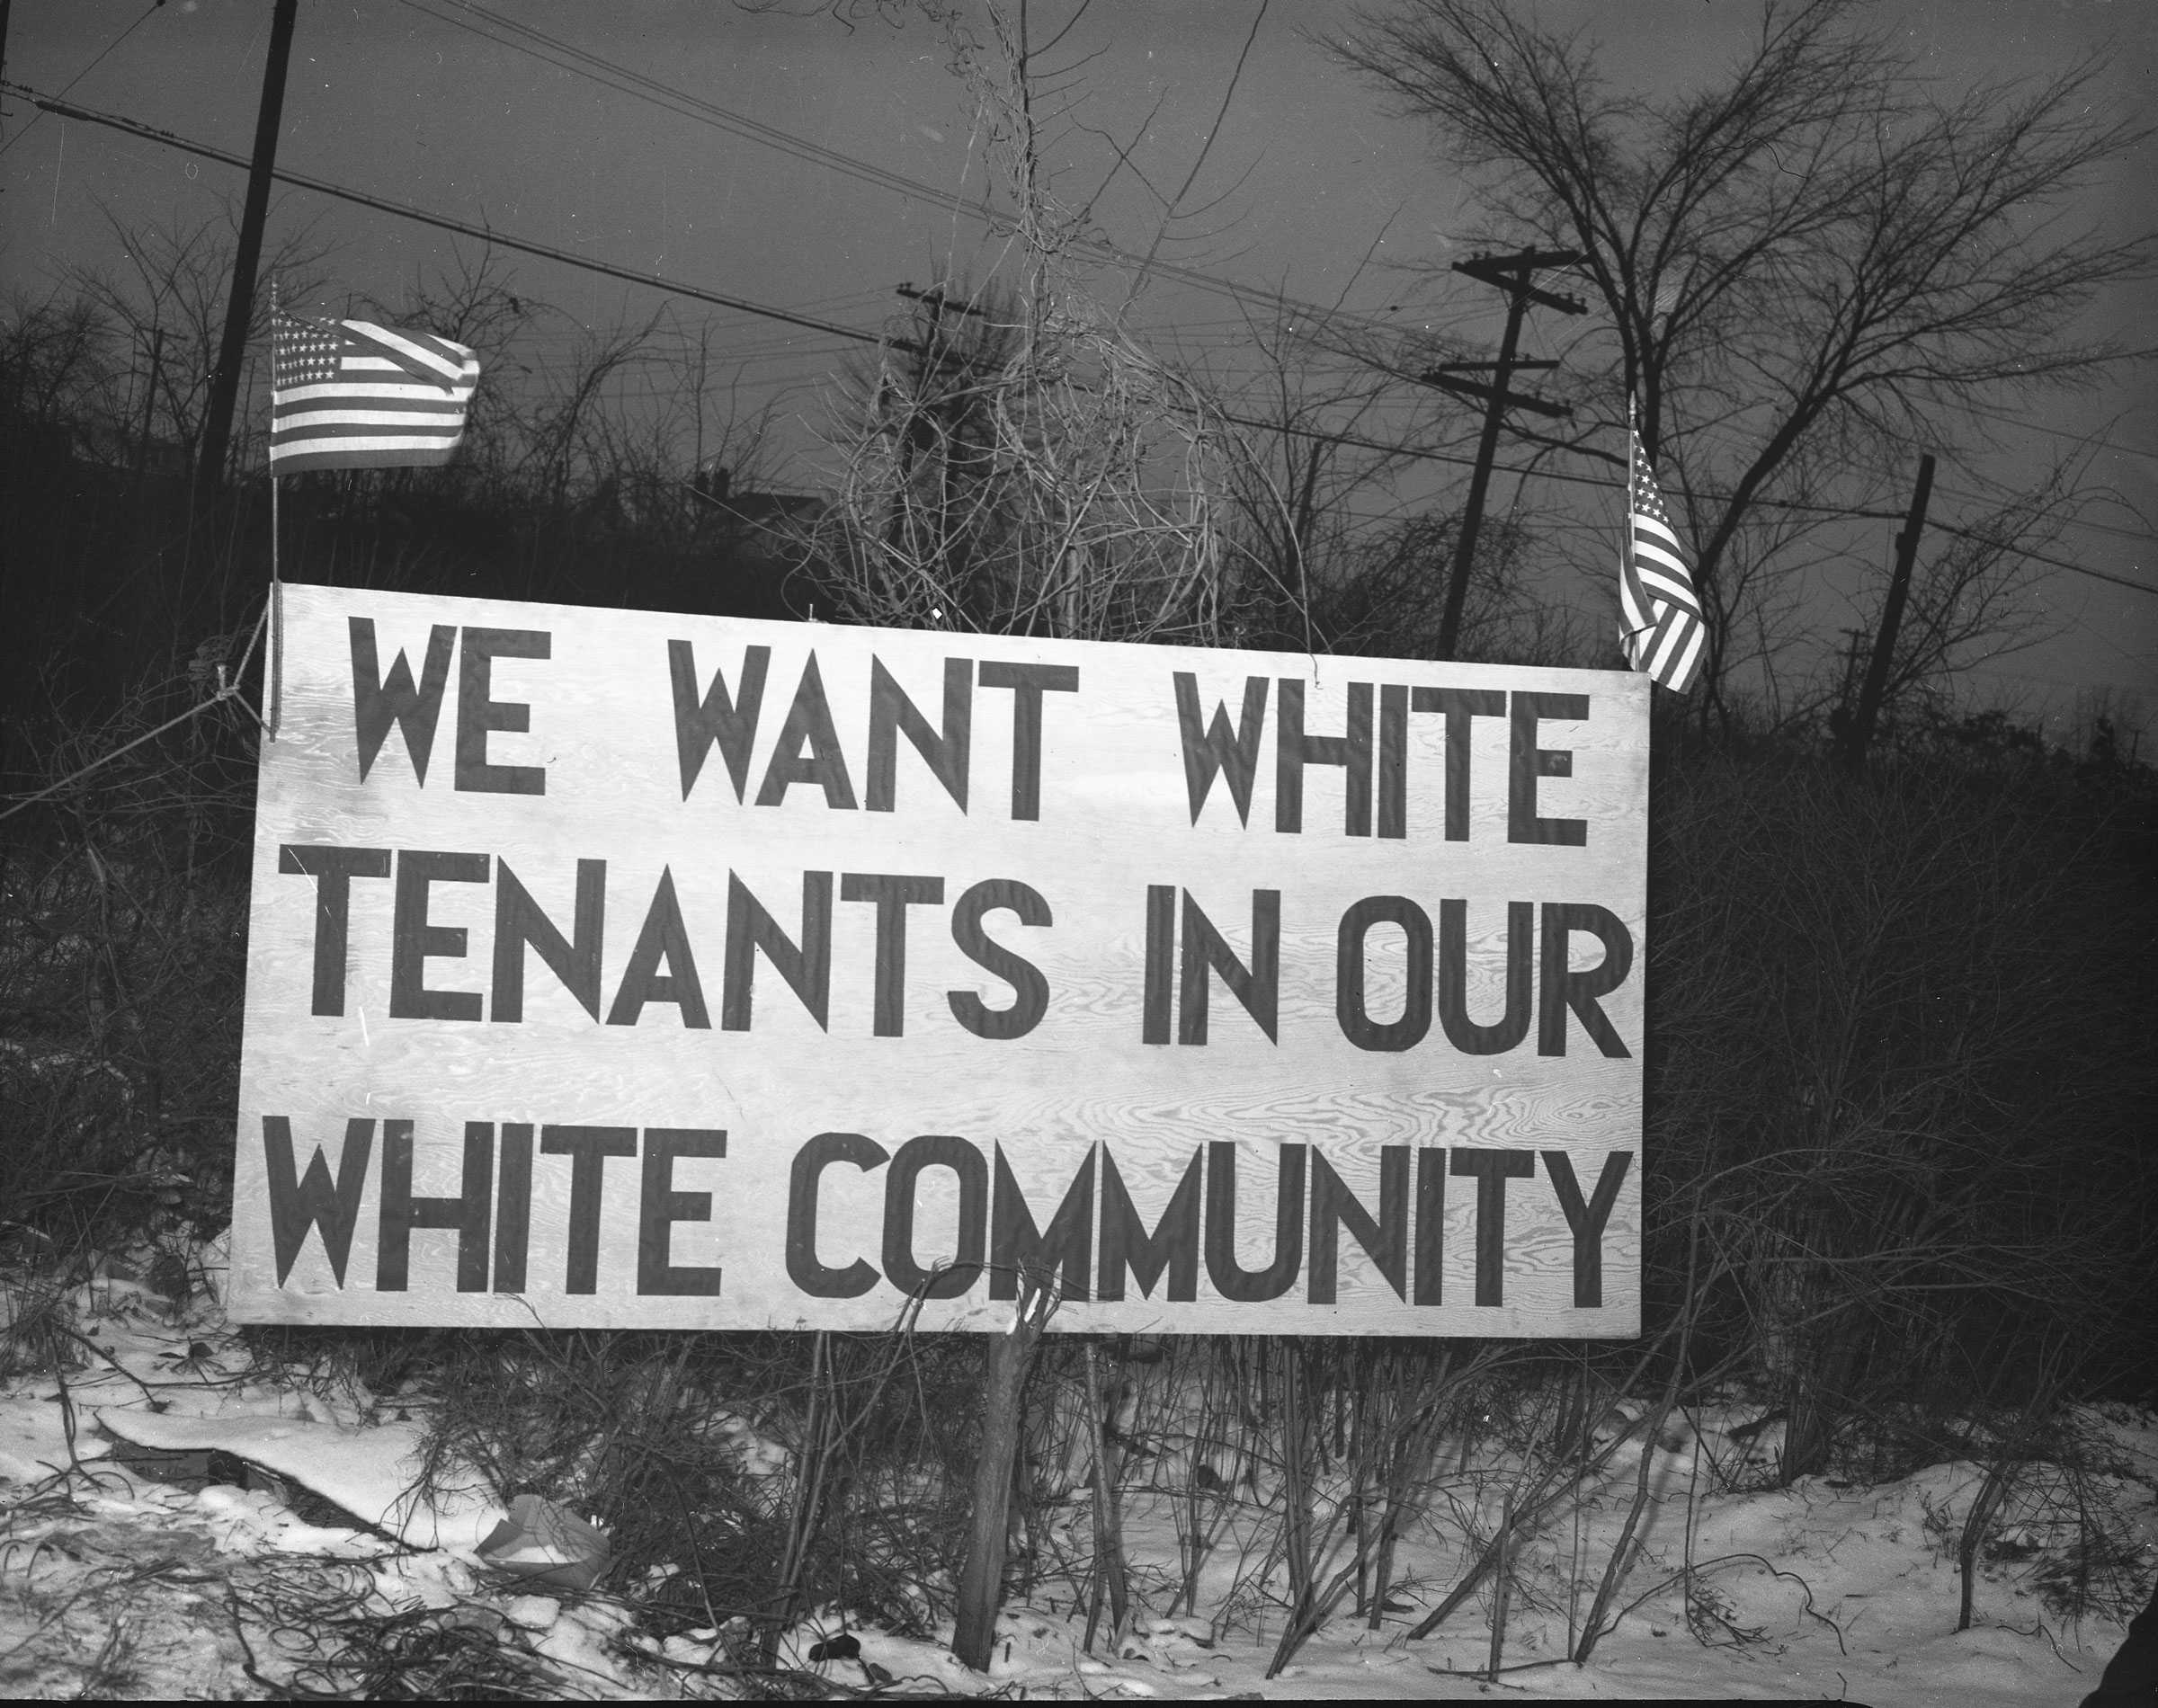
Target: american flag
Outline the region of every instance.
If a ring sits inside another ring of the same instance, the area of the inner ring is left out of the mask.
[[[1628,663],[1667,688],[1684,692],[1690,683],[1705,647],[1706,627],[1683,550],[1673,529],[1637,431],[1629,430],[1631,447],[1628,538],[1620,566],[1620,596],[1624,645]]]
[[[328,322],[300,318],[279,310],[273,317],[273,414],[270,441],[271,472],[281,475],[306,470],[437,466],[447,462],[461,436],[480,368],[473,350],[428,334],[402,332],[356,320]]]

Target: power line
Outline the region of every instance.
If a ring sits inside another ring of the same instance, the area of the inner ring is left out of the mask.
[[[2136,581],[2088,566],[2020,547],[2003,547],[2013,555],[2035,562],[2142,592],[2158,593],[2158,586]],[[1929,525],[1930,529],[1983,543],[1998,543],[1990,537],[1975,530],[1932,520]],[[1863,512],[1875,517],[1878,512]]]
[[[2158,547],[2158,538],[2146,529],[2138,529],[2079,517],[2059,518],[2059,525],[2064,528],[2073,528],[2121,538],[2129,542]],[[1983,507],[1989,502],[1984,494],[1948,485],[1944,483],[1940,490],[1949,495],[1976,507]]]
[[[272,174],[279,182],[585,271],[861,343],[913,349],[913,343],[576,254],[279,167]],[[3,82],[0,87],[22,95],[45,111],[111,129],[242,169],[248,165],[244,157],[132,120],[63,102],[20,84]],[[1474,468],[1475,458],[1375,440],[1361,435],[1306,428],[1216,409],[1216,417],[1233,424],[1294,438],[1365,449],[1412,460]],[[1900,512],[1851,510],[1831,504],[1759,498],[1752,502],[1761,507],[1850,520],[1903,520]],[[2138,592],[2158,594],[2158,587],[2029,550],[2010,547],[2017,556]],[[1617,490],[1609,478],[1499,464],[1494,472],[1561,484]],[[1936,521],[1930,526],[1939,531],[1984,542],[1988,536]],[[1712,502],[1718,494],[1697,494]]]
[[[108,56],[123,43],[164,4],[165,0],[151,0],[151,4],[139,17],[102,50],[58,92],[63,97],[101,64]],[[4,155],[33,129],[43,114],[41,112],[0,146],[0,155]]]
[[[901,341],[585,257],[316,178],[278,168],[271,174],[280,182],[503,247],[675,295],[864,343],[908,345]],[[11,82],[4,86],[27,96],[40,108],[80,120],[101,125],[243,169],[249,164],[244,157],[139,122],[64,102]]]
[[[748,117],[593,53],[468,0],[445,0],[462,13],[473,13],[498,30],[542,46],[530,46],[488,30],[465,17],[443,13],[422,0],[403,0],[407,6],[442,22],[669,111],[946,212],[963,213],[997,235],[1009,236],[1017,229],[1013,218],[980,199],[972,200]],[[1320,320],[1357,324],[1369,330],[1396,331],[1384,319],[1322,306],[1157,259],[1150,262],[1103,239],[1078,238],[1070,246],[1099,261],[1147,271],[1268,312],[1289,311]]]
[[[1387,444],[1354,434],[1326,432],[1217,411],[1221,419],[1245,427],[1379,451],[1405,458],[1474,467],[1474,458]],[[2146,593],[2158,594],[2158,586],[2021,547],[2002,547],[2012,555],[2052,567]],[[1850,509],[1832,504],[1761,498],[1752,501],[1758,506],[1800,513],[1815,513],[1844,520],[1904,521],[1902,512]],[[1564,484],[1594,485],[1616,491],[1612,482],[1592,476],[1568,475],[1557,471],[1499,465],[1495,472]],[[1982,543],[1999,544],[1994,538],[1977,530],[1932,520],[1928,529]],[[1723,495],[1704,493],[1694,496],[1713,501]]]
[[[2069,440],[2076,444],[2104,449],[2118,454],[2139,456],[2158,459],[2158,448],[2125,445],[2098,433],[2078,433],[2069,429],[2052,427],[1999,408],[1990,408],[1974,404],[1962,405],[1970,413],[2029,431]]]
[[[1994,678],[2061,688],[2081,692],[2103,688],[2118,689],[2138,694],[2149,691],[2143,685],[2113,678],[2100,678],[2079,681],[2060,677],[2047,676],[1993,667],[1986,659],[1979,659],[1965,667],[1968,673],[1982,674]]]

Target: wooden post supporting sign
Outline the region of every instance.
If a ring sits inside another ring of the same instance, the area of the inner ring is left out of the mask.
[[[1048,1310],[1032,1308],[1022,1294],[1008,1331],[991,1337],[986,1360],[985,1415],[973,1487],[968,1550],[959,1581],[952,1655],[975,1671],[987,1671],[992,1651],[1008,1542],[1013,1473],[1022,1418],[1023,1390]]]

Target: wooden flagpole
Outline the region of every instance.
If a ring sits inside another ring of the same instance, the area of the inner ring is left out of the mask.
[[[1637,418],[1637,395],[1628,387],[1627,471],[1620,509],[1621,584],[1623,589],[1631,567],[1632,537],[1632,506],[1636,476]],[[1638,631],[1631,627],[1631,618],[1622,604],[1622,650],[1629,669],[1641,670]]]
[[[282,618],[280,506],[281,483],[273,459],[270,465],[271,509],[271,582],[269,591],[269,649],[267,661],[268,697],[266,727],[269,739],[276,740],[281,721]],[[274,276],[271,280],[272,384],[272,419],[270,433],[274,434],[275,367],[280,303],[277,281]]]
[[[269,592],[270,611],[270,695],[266,732],[273,742],[277,737],[281,719],[281,675],[282,643],[281,575],[279,559],[280,520],[280,478],[273,472],[271,476],[272,579]]]

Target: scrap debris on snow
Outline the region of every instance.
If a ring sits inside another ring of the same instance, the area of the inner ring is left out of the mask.
[[[604,1534],[538,1495],[503,1504],[472,1477],[425,1463],[424,1425],[349,1384],[323,1392],[253,1361],[207,1297],[183,1312],[149,1291],[107,1279],[74,1290],[67,1351],[0,1383],[0,1693],[130,1697],[412,1695],[412,1686],[526,1698],[731,1697],[750,1694],[728,1631],[647,1632],[631,1600],[590,1591],[604,1567]],[[1648,1521],[1620,1603],[1632,1603],[1584,1667],[1563,1658],[1621,1524],[1641,1451],[1614,1455],[1602,1486],[1515,1554],[1502,1687],[1526,1698],[1838,1699],[1944,1708],[2075,1704],[2094,1684],[2122,1629],[2109,1619],[2064,1620],[2037,1578],[2060,1503],[2035,1482],[2004,1517],[1978,1591],[1975,1628],[1957,1633],[1955,1538],[1984,1474],[1975,1464],[1942,1464],[1870,1490],[1807,1479],[1788,1488],[1717,1493],[1712,1457],[1761,1450],[1766,1436],[1736,1409],[1654,1444]],[[1123,1520],[1137,1606],[1125,1629],[1085,1647],[1083,1610],[1052,1585],[1002,1617],[990,1674],[971,1674],[941,1650],[823,1608],[784,1637],[777,1659],[793,1694],[1016,1694],[1048,1696],[1472,1699],[1490,1693],[1488,1604],[1473,1601],[1424,1641],[1405,1635],[1463,1570],[1459,1535],[1433,1521],[1400,1543],[1404,1589],[1377,1631],[1337,1615],[1271,1680],[1264,1676],[1281,1628],[1264,1571],[1227,1545],[1200,1579],[1199,1617],[1164,1617],[1179,1555],[1173,1517],[1134,1490]],[[2158,1422],[2119,1409],[2103,1418],[2118,1446],[2117,1506],[2149,1560],[2158,1549]],[[1495,1502],[1496,1476],[1464,1499]]]

